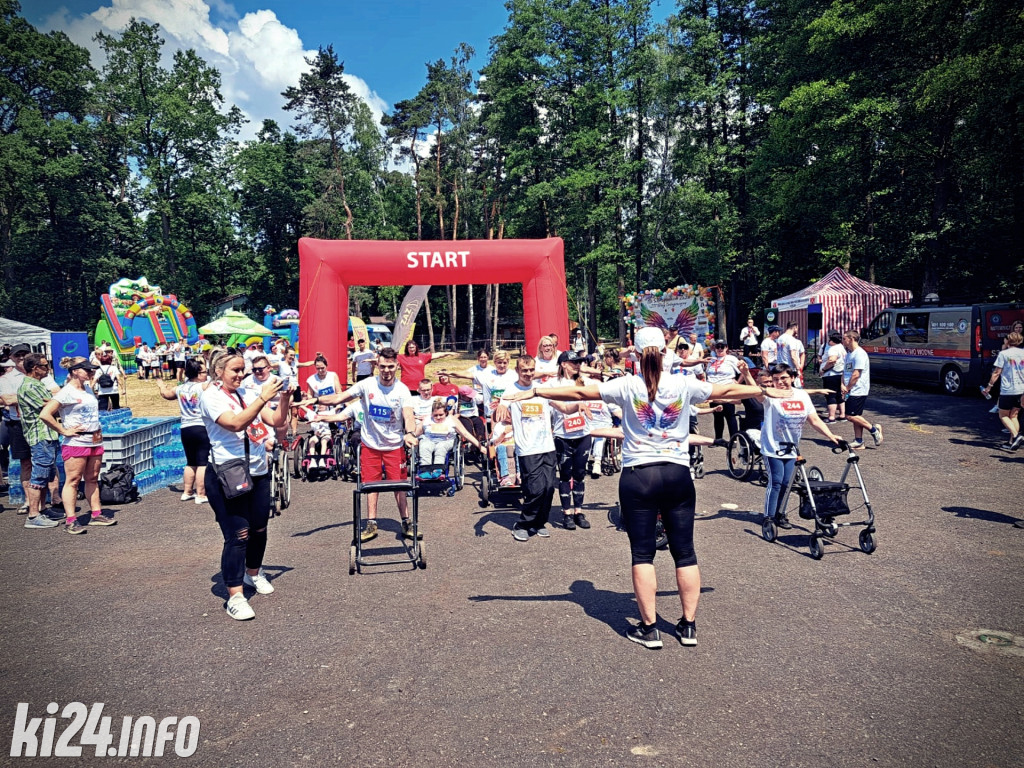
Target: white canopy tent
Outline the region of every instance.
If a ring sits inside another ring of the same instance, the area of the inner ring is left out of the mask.
[[[44,328],[0,317],[0,344],[7,344],[28,343],[35,351],[44,349],[48,351],[51,343],[51,331]]]

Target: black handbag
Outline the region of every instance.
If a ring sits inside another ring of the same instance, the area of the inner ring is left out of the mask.
[[[245,454],[244,458],[232,459],[219,465],[211,457],[211,461],[224,496],[227,499],[234,499],[252,491],[253,483],[250,471],[249,437],[246,433],[244,438]],[[244,400],[238,395],[239,402],[245,407]]]

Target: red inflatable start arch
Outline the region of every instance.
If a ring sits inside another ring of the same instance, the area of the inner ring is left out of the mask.
[[[568,310],[564,264],[563,241],[559,238],[536,240],[389,241],[344,241],[303,238],[299,242],[300,270],[300,342],[304,359],[311,359],[314,351],[320,351],[327,357],[335,371],[346,371],[347,364],[348,289],[352,285],[450,285],[504,283],[521,283],[523,287],[523,310],[527,349],[533,353],[542,334],[556,332],[562,343],[568,342]]]

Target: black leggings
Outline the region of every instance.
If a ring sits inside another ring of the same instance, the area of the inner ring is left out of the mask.
[[[555,441],[559,479],[559,495],[564,514],[571,514],[573,509],[582,509],[585,491],[585,481],[592,443],[592,437],[588,435],[581,438],[569,438],[555,437]]]
[[[669,544],[669,548],[677,568],[696,565],[697,561],[693,540],[695,501],[695,490],[688,467],[680,464],[664,462],[624,468],[620,478],[619,495],[623,524],[629,538],[633,565],[653,563],[656,549],[656,522],[660,513]]]
[[[736,406],[732,403],[712,403],[716,406],[722,406],[722,412],[713,412],[715,440],[723,440],[724,428],[727,424],[730,437],[738,431],[736,412]]]
[[[241,586],[246,568],[255,569],[262,565],[267,543],[267,529],[270,507],[270,475],[253,476],[253,490],[233,499],[225,499],[213,463],[207,465],[206,488],[209,503],[214,512],[224,538],[221,562],[222,577],[227,588]]]

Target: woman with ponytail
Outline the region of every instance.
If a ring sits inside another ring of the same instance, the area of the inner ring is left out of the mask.
[[[558,401],[600,400],[622,408],[623,462],[619,491],[623,523],[629,537],[632,560],[632,581],[642,620],[625,633],[630,640],[653,650],[663,646],[657,624],[656,599],[657,584],[653,561],[656,550],[656,524],[660,514],[669,540],[669,548],[676,565],[676,575],[683,615],[674,628],[682,645],[696,646],[695,618],[700,589],[700,575],[693,543],[695,491],[689,470],[689,405],[709,400],[738,399],[766,393],[762,388],[731,383],[711,385],[692,376],[673,375],[663,371],[664,334],[652,326],[636,332],[635,346],[640,355],[640,376],[625,376],[598,384],[540,388],[517,394],[516,398],[540,397]]]

